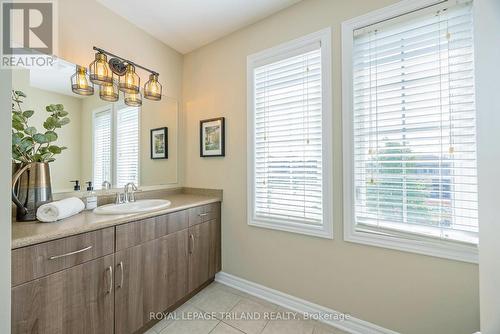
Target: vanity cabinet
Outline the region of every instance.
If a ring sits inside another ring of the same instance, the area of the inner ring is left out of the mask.
[[[114,264],[114,255],[109,255],[104,257],[81,264],[17,286],[12,289],[12,333],[21,334],[35,333],[42,334],[114,334],[113,322],[114,312],[114,302],[112,269]]]
[[[210,278],[215,276],[216,272],[220,271],[220,252],[218,251],[220,248],[220,225],[217,218],[188,228],[189,229],[189,292],[194,290],[205,282]]]
[[[220,203],[213,203],[82,234],[13,250],[12,327],[12,334],[68,334],[118,334],[139,333],[149,325],[151,313],[169,311],[191,296],[201,287],[209,282],[221,268]]]
[[[150,321],[150,312],[162,312],[187,295],[188,267],[188,234],[186,229],[118,252],[115,256],[115,323],[116,333],[133,333]]]

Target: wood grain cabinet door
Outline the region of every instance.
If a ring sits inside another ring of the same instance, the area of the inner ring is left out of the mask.
[[[138,330],[151,320],[151,313],[162,312],[182,298],[187,294],[188,260],[188,233],[187,229],[120,251],[115,254],[115,333],[124,334],[133,333]]]
[[[46,276],[17,286],[12,289],[12,334],[110,334],[114,333],[113,317],[114,307],[113,275],[111,271],[113,267],[113,255],[108,255]]]
[[[220,220],[214,219],[194,226],[189,228],[189,291],[191,292],[213,277],[220,269]]]

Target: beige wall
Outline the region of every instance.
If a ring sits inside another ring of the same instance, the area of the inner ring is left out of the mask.
[[[470,334],[479,328],[478,271],[477,265],[344,242],[342,237],[341,82],[341,62],[340,25],[342,21],[394,2],[390,0],[306,0],[262,21],[188,54],[184,60],[184,104],[185,178],[185,185],[212,188],[224,188],[223,214],[223,271],[305,299],[406,334]],[[246,57],[250,54],[321,29],[327,27],[333,27],[333,69],[334,209],[335,241],[247,226],[246,218]],[[199,120],[218,116],[226,116],[226,158],[199,158]]]

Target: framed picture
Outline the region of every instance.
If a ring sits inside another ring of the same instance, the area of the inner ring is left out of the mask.
[[[225,120],[223,116],[219,118],[209,119],[200,121],[200,157],[217,157],[225,156]]]
[[[163,127],[161,128],[151,129],[150,140],[150,145],[151,159],[168,159],[168,127]]]

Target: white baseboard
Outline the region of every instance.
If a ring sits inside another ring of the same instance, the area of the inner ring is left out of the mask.
[[[215,280],[228,286],[273,303],[294,311],[302,313],[317,314],[331,314],[339,317],[343,315],[342,313],[307,301],[279,291],[261,285],[241,278],[224,272],[220,272],[216,276]],[[381,327],[369,322],[349,316],[342,320],[324,320],[321,322],[352,334],[399,334],[397,332]]]

